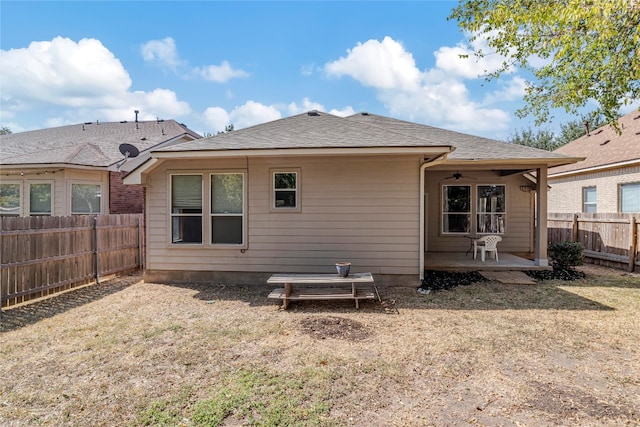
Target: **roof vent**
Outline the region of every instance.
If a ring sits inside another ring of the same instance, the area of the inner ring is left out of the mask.
[[[317,110],[312,110],[307,113],[309,117],[310,116],[319,116],[319,114]]]
[[[136,124],[138,122],[138,118],[139,110],[134,110],[135,116],[135,120]]]
[[[367,112],[362,112],[361,115],[363,116],[367,116],[370,114]]]

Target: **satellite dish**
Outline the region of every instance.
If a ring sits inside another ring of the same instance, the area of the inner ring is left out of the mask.
[[[131,144],[125,143],[124,143],[119,146],[119,150],[125,157],[126,158],[124,159],[137,157],[139,155],[139,151],[136,147]]]

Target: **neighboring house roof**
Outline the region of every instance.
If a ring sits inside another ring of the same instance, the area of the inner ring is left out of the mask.
[[[121,144],[126,143],[133,145],[142,153],[154,148],[177,141],[182,137],[198,140],[201,136],[174,120],[158,120],[154,121],[86,123],[10,134],[0,136],[0,166],[23,166],[34,167],[52,165],[72,165],[90,167],[108,167],[122,161],[124,157],[119,148]]]
[[[636,110],[619,118],[618,122],[620,134],[610,125],[606,125],[594,130],[559,148],[553,152],[570,156],[582,156],[586,159],[574,164],[556,167],[549,170],[549,177],[560,174],[587,172],[592,170],[616,167],[627,165],[640,164],[640,111]]]
[[[497,160],[502,159],[532,161],[539,160],[551,164],[562,164],[578,160],[560,154],[451,131],[362,112],[345,118],[313,111],[294,116],[176,146],[154,150],[154,153],[187,152],[204,151],[213,152],[235,150],[259,150],[355,148],[366,149],[388,147],[422,148],[429,147],[442,149],[442,153],[455,150],[448,155],[448,161],[468,161]],[[160,157],[174,157],[169,155]]]

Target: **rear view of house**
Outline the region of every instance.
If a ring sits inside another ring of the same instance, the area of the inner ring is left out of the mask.
[[[152,151],[148,160],[125,177],[125,184],[143,185],[146,189],[147,257],[147,277],[151,280],[227,281],[253,283],[263,281],[271,273],[312,273],[335,272],[335,262],[350,261],[354,272],[368,272],[396,283],[402,281],[416,282],[423,275],[425,258],[431,254],[455,252],[464,254],[469,246],[469,236],[495,234],[502,236],[501,250],[530,255],[537,265],[546,265],[546,191],[536,192],[536,187],[546,188],[546,167],[576,162],[576,158],[365,113],[344,118],[314,111],[232,132]],[[534,183],[526,173],[536,171],[540,182]],[[536,197],[541,210],[535,215]]]

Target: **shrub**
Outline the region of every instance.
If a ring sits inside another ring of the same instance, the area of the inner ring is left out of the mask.
[[[549,245],[548,250],[554,269],[567,270],[571,270],[573,266],[583,265],[583,257],[584,247],[582,243],[578,242],[557,242]]]

